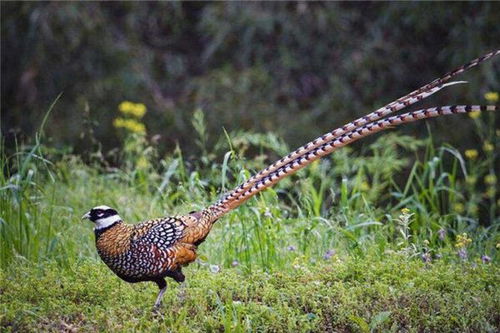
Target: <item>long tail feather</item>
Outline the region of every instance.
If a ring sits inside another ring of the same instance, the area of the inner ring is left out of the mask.
[[[496,111],[498,106],[460,105],[429,108],[393,116],[366,124],[344,134],[336,138],[324,143],[304,154],[292,160],[256,182],[239,196],[230,200],[222,200],[207,208],[212,214],[214,221],[229,211],[235,208],[256,194],[272,186],[283,178],[292,174],[308,165],[314,161],[334,151],[339,148],[352,143],[364,137],[398,125],[412,122],[417,120],[435,117],[442,115],[446,115],[479,111]]]
[[[496,50],[474,60],[448,73],[443,76],[400,98],[369,114],[332,131],[312,141],[272,164],[265,169],[258,173],[236,188],[224,196],[221,201],[229,202],[237,198],[255,184],[259,181],[290,162],[308,153],[314,149],[344,134],[370,122],[378,120],[392,113],[400,110],[428,97],[437,92],[445,87],[466,82],[460,81],[445,83],[453,77],[469,69],[494,56],[500,54],[500,50]]]

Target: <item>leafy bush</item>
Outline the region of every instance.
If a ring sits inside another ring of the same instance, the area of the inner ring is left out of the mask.
[[[44,105],[63,92],[48,133],[57,145],[67,147],[77,153],[90,151],[89,138],[79,136],[87,127],[79,115],[87,110],[95,136],[107,152],[121,143],[120,136],[112,127],[116,106],[123,100],[142,101],[150,111],[144,120],[151,136],[159,135],[162,151],[173,151],[178,141],[188,156],[194,152],[189,129],[194,110],[201,107],[206,113],[210,133],[220,133],[222,125],[229,130],[244,129],[258,132],[275,131],[293,146],[365,113],[411,91],[450,70],[497,47],[500,34],[498,20],[499,4],[491,2],[429,3],[244,3],[202,2],[170,3],[122,3],[2,2],[1,32],[2,36],[2,131],[7,137],[7,146],[12,149],[15,135],[34,136],[37,121],[43,117]],[[498,61],[491,61],[466,74],[465,79],[472,84],[433,97],[434,105],[480,102],[481,93],[499,86]],[[445,122],[435,122],[437,140],[443,133],[459,147],[469,148],[471,137],[461,134],[472,132],[472,124],[456,118]],[[410,127],[417,133],[424,130],[424,124]]]

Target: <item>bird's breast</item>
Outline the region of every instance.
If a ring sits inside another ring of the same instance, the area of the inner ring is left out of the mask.
[[[131,243],[131,232],[130,228],[124,225],[120,224],[113,227],[105,231],[96,238],[96,246],[98,251],[101,256],[110,257],[116,257],[121,255],[129,251]]]

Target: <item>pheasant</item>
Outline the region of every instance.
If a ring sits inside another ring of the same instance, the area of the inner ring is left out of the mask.
[[[488,59],[500,54],[500,50],[496,50],[472,61],[371,113],[322,136],[310,142],[277,161],[225,195],[217,202],[200,211],[190,213],[186,215],[158,218],[145,221],[134,225],[126,224],[114,209],[103,205],[94,207],[82,217],[96,223],[94,228],[97,251],[104,263],[120,278],[131,283],[146,281],[155,282],[160,289],[154,307],[160,306],[163,295],[167,288],[166,277],[172,278],[179,283],[186,280],[181,268],[196,260],[197,248],[206,238],[215,222],[224,215],[237,207],[256,194],[274,185],[278,181],[339,148],[367,136],[392,127],[422,119],[445,115],[478,111],[496,111],[498,106],[459,105],[428,108],[384,118],[388,115],[411,105],[431,95],[448,86],[465,82],[462,81],[448,82],[451,78]]]

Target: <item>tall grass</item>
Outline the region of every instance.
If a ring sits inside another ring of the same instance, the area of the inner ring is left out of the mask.
[[[475,260],[485,254],[496,260],[500,216],[497,191],[494,183],[496,150],[478,148],[478,158],[465,158],[463,153],[448,145],[435,147],[430,131],[427,139],[419,139],[394,132],[381,134],[372,144],[343,149],[301,171],[253,199],[218,222],[208,239],[200,248],[200,265],[238,266],[246,270],[259,269],[269,270],[290,268],[299,257],[313,264],[319,260],[330,260],[334,253],[361,256],[374,251],[380,254],[395,252],[417,257],[428,256],[432,260],[465,260],[457,257],[456,236],[465,232],[474,241],[468,248],[468,260]],[[254,171],[265,167],[267,162],[289,151],[285,143],[274,135],[243,132],[225,133],[210,146],[203,116],[200,110],[194,118],[194,128],[198,136],[199,156],[185,157],[180,147],[167,156],[159,156],[154,145],[141,135],[128,135],[120,155],[103,157],[98,151],[84,163],[81,157],[72,155],[63,156],[60,152],[42,144],[38,135],[33,145],[18,144],[14,154],[8,155],[2,140],[0,160],[3,171],[0,177],[0,265],[5,268],[19,259],[41,264],[46,260],[55,261],[63,266],[88,257],[96,257],[90,223],[80,221],[80,216],[95,205],[106,204],[116,208],[124,219],[131,222],[153,217],[180,214],[203,208],[221,195],[221,189],[228,189],[240,183]],[[499,135],[494,130],[494,115],[475,120],[482,141],[495,145]],[[119,161],[120,167],[111,167],[106,161],[112,159]]]

